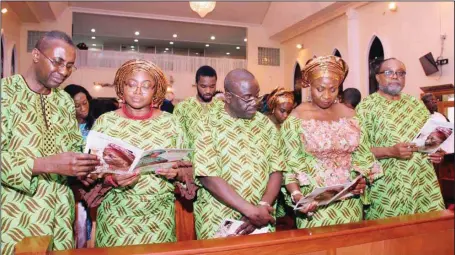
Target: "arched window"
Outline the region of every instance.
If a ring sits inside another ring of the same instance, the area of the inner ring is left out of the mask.
[[[297,62],[295,66],[294,75],[294,93],[295,101],[297,105],[301,104],[302,100],[302,77],[301,68],[298,62]]]
[[[378,83],[376,79],[374,70],[375,66],[379,60],[383,60],[384,58],[384,51],[383,46],[380,40],[377,36],[374,36],[371,41],[368,59],[369,67],[369,94],[371,94],[377,91],[378,89]]]
[[[16,74],[17,70],[16,66],[17,62],[16,57],[17,57],[16,52],[16,48],[14,44],[12,51],[11,58],[11,75],[12,75]]]

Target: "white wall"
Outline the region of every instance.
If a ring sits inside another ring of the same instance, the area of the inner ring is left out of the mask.
[[[57,18],[56,16],[56,21],[52,21],[37,23],[22,23],[20,30],[20,43],[19,52],[20,58],[19,73],[25,73],[31,64],[31,52],[27,52],[27,35],[29,30],[38,31],[44,31],[59,30],[64,32],[71,36],[72,32],[72,12],[70,8],[66,8]]]
[[[256,78],[260,86],[260,93],[263,94],[271,92],[275,87],[280,86],[284,86],[284,66],[285,60],[284,55],[285,55],[282,49],[280,51],[280,66],[272,66],[258,65],[258,47],[262,47],[281,48],[281,43],[270,40],[266,30],[260,26],[255,26],[253,27],[248,27],[247,32],[247,37],[248,41],[247,46],[247,68]]]
[[[293,83],[292,79],[296,59],[302,65],[313,55],[318,55],[332,54],[333,48],[338,48],[351,69],[344,86],[358,88],[365,97],[368,93],[368,53],[371,40],[374,35],[378,36],[384,45],[385,57],[396,57],[404,62],[408,72],[406,85],[404,92],[418,97],[422,91],[418,87],[454,83],[454,2],[397,2],[398,8],[396,12],[389,12],[387,2],[372,2],[355,10],[357,13],[356,17],[358,24],[358,41],[353,41],[353,38],[348,38],[348,26],[350,21],[346,15],[337,18],[292,39],[283,44],[285,55],[284,77],[286,87],[290,89]],[[429,77],[425,76],[418,58],[431,51],[436,58],[440,52],[440,33],[447,35],[444,50],[444,57],[449,59],[449,65],[443,66],[443,75],[437,80],[438,74]],[[350,45],[358,45],[359,55],[353,57],[349,55]],[[303,43],[304,49],[296,50],[296,43]],[[356,73],[361,77],[352,77]],[[360,70],[351,70],[356,67]]]
[[[14,12],[8,11],[7,13],[1,14],[2,22],[1,33],[4,39],[4,48],[5,52],[4,59],[4,76],[11,76],[11,64],[12,52],[14,45],[16,48],[16,72],[18,72],[19,65],[20,59],[19,44],[21,40],[20,29],[21,25],[20,21]],[[10,10],[7,3],[3,2],[1,4],[1,8],[6,8]]]

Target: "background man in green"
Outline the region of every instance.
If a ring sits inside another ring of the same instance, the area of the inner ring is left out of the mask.
[[[74,248],[74,241],[72,227],[74,216],[74,198],[66,180],[66,176],[77,176],[82,178],[92,171],[99,161],[95,155],[74,153],[81,150],[82,140],[77,123],[74,104],[70,96],[62,90],[57,89],[71,74],[74,69],[75,55],[75,48],[69,36],[59,31],[52,31],[45,34],[37,43],[32,52],[32,66],[25,75],[15,75],[1,80],[1,179],[2,223],[1,230],[2,254],[13,254],[15,244],[27,236],[53,235],[54,249],[59,250]]]
[[[207,113],[210,108],[217,104],[223,104],[222,100],[212,100],[216,90],[217,75],[215,70],[209,66],[201,66],[196,73],[196,79],[197,93],[196,97],[191,97],[179,103],[175,108],[173,113],[177,118],[181,124],[183,130],[188,141],[190,148],[193,148],[195,139],[197,135],[195,130],[203,115]]]
[[[285,169],[278,145],[277,130],[272,122],[264,115],[260,113],[256,113],[259,93],[259,86],[254,76],[245,69],[237,69],[230,72],[225,78],[225,104],[213,106],[198,127],[200,135],[195,142],[195,153],[193,163],[195,175],[203,186],[199,191],[194,210],[197,239],[205,239],[212,238],[223,220],[228,218],[245,222],[237,231],[237,233],[246,234],[275,221],[271,214],[273,210],[272,206],[280,189],[282,178],[281,171]],[[269,225],[270,231],[274,231],[273,227]]]
[[[411,142],[429,118],[429,112],[421,101],[402,92],[405,85],[406,69],[403,63],[397,59],[391,58],[383,61],[376,69],[376,78],[379,84],[379,90],[366,98],[358,105],[356,109],[359,119],[365,128],[370,148],[375,156],[380,162],[384,171],[384,177],[377,180],[371,186],[371,206],[366,211],[366,219],[375,219],[417,213],[421,213],[445,209],[438,183],[432,163],[439,163],[443,155],[439,153],[428,155],[418,152],[416,146]]]

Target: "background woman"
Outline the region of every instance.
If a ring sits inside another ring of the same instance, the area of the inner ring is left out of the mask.
[[[95,119],[91,113],[90,104],[92,98],[88,91],[83,87],[75,84],[71,84],[63,89],[70,95],[74,102],[76,111],[76,116],[79,126],[80,131],[84,140],[85,141],[88,134],[94,123]],[[75,224],[76,233],[77,237],[76,246],[78,248],[82,248],[86,247],[88,239],[90,241],[91,225],[90,215],[86,206],[81,202],[77,202],[77,218]],[[77,187],[79,183],[75,181],[75,178],[70,178],[70,183],[73,188],[73,192],[75,193],[76,201],[81,199],[80,193],[78,191]],[[81,147],[81,152],[83,149]]]
[[[85,141],[87,135],[89,131],[93,125],[95,120],[91,113],[90,107],[90,103],[92,100],[92,98],[88,91],[83,87],[75,84],[71,84],[63,89],[71,96],[74,101],[76,110],[76,116],[82,135]]]
[[[296,202],[316,188],[349,182],[356,175],[361,174],[371,181],[380,175],[380,167],[375,163],[375,159],[368,148],[362,148],[361,130],[353,110],[340,103],[335,103],[338,93],[338,88],[345,78],[348,72],[348,67],[342,59],[334,56],[323,56],[311,59],[302,72],[304,83],[310,86],[312,102],[300,104],[282,125],[281,130],[283,148],[290,174],[286,176],[286,187],[293,201]],[[319,208],[314,204],[301,209],[296,222],[298,228],[304,228],[338,224],[361,221],[363,217],[363,204],[359,197],[354,197]],[[363,193],[365,186],[365,179],[362,178],[353,192],[358,195]]]

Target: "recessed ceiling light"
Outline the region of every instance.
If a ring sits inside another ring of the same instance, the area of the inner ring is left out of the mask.
[[[244,38],[244,42],[247,42],[247,38]]]
[[[136,47],[132,46],[131,45],[131,49],[134,49]]]
[[[303,47],[302,44],[298,44],[295,46],[299,49],[301,49]]]
[[[226,55],[230,55],[229,51],[228,53],[227,51]]]
[[[241,48],[237,46],[236,49],[239,50]]]
[[[93,28],[92,27],[91,32],[95,33],[93,32],[95,32],[97,31]]]
[[[96,44],[92,44],[93,48],[94,47],[98,46]]]
[[[171,41],[171,42],[168,43],[172,45],[175,43]]]
[[[138,42],[138,39],[135,39],[134,42]]]
[[[6,8],[2,8],[4,9],[1,9],[1,13],[4,13],[2,14],[7,13],[8,10]]]
[[[199,53],[196,53],[196,55],[199,55]]]
[[[177,38],[178,35],[177,34],[173,34],[173,38]]]
[[[140,33],[141,32],[137,31],[135,33],[136,36],[140,35]]]
[[[96,37],[94,36],[92,37],[90,38],[92,39],[96,39]]]
[[[211,40],[215,40],[216,39],[215,36],[212,35],[210,38]]]
[[[170,49],[169,48],[165,48],[166,51]]]
[[[168,52],[166,51],[165,49],[164,53]]]
[[[135,51],[135,49],[131,49],[131,51]]]
[[[208,47],[211,45],[207,44],[204,46]]]

